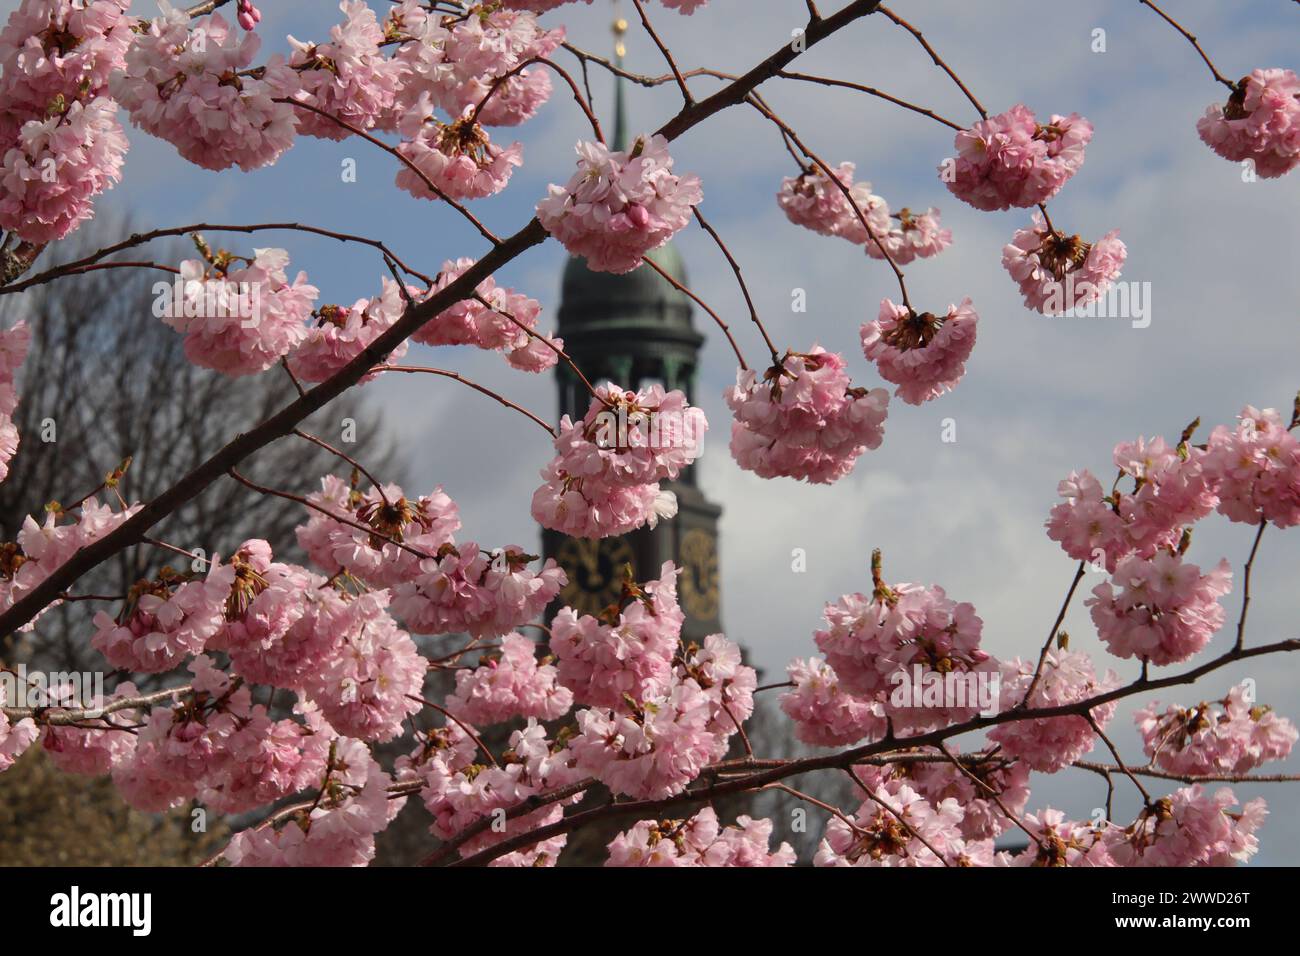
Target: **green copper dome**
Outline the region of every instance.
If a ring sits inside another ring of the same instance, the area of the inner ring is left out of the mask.
[[[606,329],[663,326],[691,327],[692,302],[689,297],[647,264],[622,275],[605,272],[592,272],[583,259],[571,258],[564,269],[564,278],[560,288],[559,335],[570,335],[577,330],[599,326]],[[650,258],[681,284],[686,285],[686,265],[674,245],[670,243],[650,253]]]

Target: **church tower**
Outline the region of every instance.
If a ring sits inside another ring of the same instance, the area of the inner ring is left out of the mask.
[[[594,385],[606,381],[633,390],[658,382],[667,390],[679,389],[695,404],[695,380],[704,336],[694,327],[692,301],[657,272],[644,265],[624,276],[590,271],[581,258],[570,258],[563,273],[557,332],[575,363]],[[620,598],[624,566],[630,563],[635,581],[657,579],[662,562],[670,560],[679,568],[678,598],[686,617],[682,638],[691,642],[721,631],[718,550],[718,521],[722,508],[708,501],[697,486],[694,466],[686,468],[677,480],[661,484],[677,496],[678,514],[651,529],[643,528],[624,536],[594,540],[573,538],[543,529],[543,551],[563,568],[569,581],[551,611],[565,604],[584,614],[595,614]],[[579,420],[586,412],[592,397],[565,362],[556,366],[560,414]],[[686,287],[686,265],[671,242],[650,254],[650,259]],[[623,79],[617,77],[613,149],[627,148]],[[615,22],[617,61],[621,66],[626,20]]]

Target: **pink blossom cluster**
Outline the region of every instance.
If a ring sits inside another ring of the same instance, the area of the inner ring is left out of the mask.
[[[433,818],[431,832],[442,840],[462,839],[457,852],[465,858],[494,845],[559,820],[565,803],[574,800],[554,800],[534,811],[508,817],[501,813],[518,807],[529,798],[577,780],[561,748],[549,738],[536,720],[530,718],[525,727],[510,734],[508,752],[502,760],[485,765],[474,762],[475,744],[465,742],[465,729],[447,727],[430,735],[401,766],[400,774],[421,781],[421,798]],[[553,866],[568,839],[562,834],[493,860],[495,866]],[[493,825],[472,836],[462,837],[467,829],[489,818],[502,819],[504,826]]]
[[[778,203],[791,222],[824,235],[840,237],[865,248],[868,255],[877,259],[891,259],[897,266],[936,255],[951,244],[951,231],[941,227],[938,210],[933,207],[919,214],[905,207],[893,214],[884,199],[873,193],[870,182],[854,182],[855,164],[846,161],[833,171],[835,183],[819,166],[785,179],[777,195]]]
[[[946,800],[956,800],[964,813],[958,828],[961,838],[969,843],[991,840],[1015,825],[1007,813],[1018,815],[1023,812],[1029,797],[1029,766],[1023,761],[1012,761],[991,752],[979,753],[959,767],[940,751],[924,748],[915,753],[916,759],[879,766],[864,764],[853,768],[852,773],[867,789],[874,792],[887,784],[906,784],[937,808]]]
[[[1122,658],[1135,657],[1160,666],[1183,661],[1200,651],[1224,623],[1225,613],[1219,601],[1231,588],[1232,573],[1225,559],[1204,575],[1197,565],[1184,561],[1182,555],[1161,550],[1148,560],[1133,554],[1119,561],[1110,580],[1096,586],[1087,602],[1099,635],[1112,654]]]
[[[532,514],[543,526],[577,537],[601,537],[623,533],[677,513],[675,495],[660,488],[659,482],[675,478],[699,456],[707,423],[702,411],[689,405],[681,390],[666,391],[657,383],[634,393],[608,384],[598,386],[585,416],[578,423],[562,417],[554,444],[556,455],[540,473],[545,482],[533,493]]]
[[[0,483],[8,476],[9,464],[18,448],[20,436],[13,418],[18,402],[15,380],[18,371],[24,362],[30,345],[31,328],[21,319],[8,329],[0,329]]]
[[[876,364],[882,377],[897,386],[895,394],[909,404],[920,405],[953,389],[965,373],[965,363],[974,348],[978,318],[967,297],[958,305],[951,305],[943,317],[928,312],[918,314],[914,309],[883,298],[877,319],[861,326],[861,341],[865,356]]]
[[[456,545],[444,544],[433,556],[420,559],[415,575],[397,585],[393,592],[392,611],[416,634],[467,633],[474,637],[491,637],[505,634],[538,617],[565,584],[566,576],[553,559],[547,559],[539,573],[528,566],[536,558],[514,545],[487,551],[472,541]]]
[[[1204,462],[1207,475],[1215,483],[1219,498],[1218,510],[1232,521],[1256,524],[1266,520],[1283,529],[1300,524],[1300,443],[1274,409],[1259,410],[1248,405],[1241,413],[1236,427],[1219,426],[1212,432]]]
[[[482,124],[496,126],[516,126],[533,117],[551,95],[552,83],[546,67],[538,64],[522,67],[528,61],[551,56],[566,36],[563,28],[547,30],[541,27],[533,14],[482,5],[473,16],[445,19],[446,31],[441,44],[442,62],[433,77],[430,90],[435,103],[457,118],[469,110],[477,110]]]
[[[307,382],[322,382],[336,374],[393,325],[402,315],[405,305],[398,282],[383,277],[381,295],[359,300],[350,308],[334,305],[316,308],[317,321],[308,330],[304,339],[288,356],[289,369],[300,379]],[[381,361],[394,362],[406,354],[408,345],[404,340]],[[372,379],[375,373],[370,373],[362,382]]]
[[[444,707],[459,719],[480,726],[502,723],[516,717],[554,720],[568,712],[574,701],[574,692],[557,681],[557,669],[549,656],[539,663],[535,654],[535,642],[515,631],[502,637],[499,654],[484,655],[475,669],[457,671],[455,691],[445,699]]]
[[[155,579],[143,579],[133,586],[119,614],[115,618],[100,610],[94,617],[95,632],[90,645],[100,651],[114,668],[132,672],[157,673],[172,670],[187,657],[202,654],[208,640],[225,624],[225,608],[235,577],[235,567],[213,563],[205,578],[187,578],[166,567]]]
[[[661,799],[680,792],[710,763],[726,755],[729,739],[752,712],[756,673],[742,663],[739,648],[719,635],[711,635],[702,648],[692,647],[675,664],[672,683],[666,692],[639,701],[629,698],[616,708],[593,708],[577,712],[578,732],[567,745],[576,772],[597,777],[614,792],[640,799]]]
[[[572,692],[577,704],[606,708],[619,708],[627,696],[639,701],[662,694],[670,685],[673,663],[685,617],[677,602],[676,581],[679,572],[671,562],[664,562],[659,579],[639,585],[625,582],[622,600],[600,616],[580,615],[568,606],[560,609],[551,622],[550,650],[557,660],[558,681]]]
[[[106,536],[139,510],[141,506],[136,504],[115,511],[111,505],[101,505],[93,495],[81,503],[72,522],[64,521],[70,514],[56,507],[47,509],[43,523],[28,515],[14,541],[0,544],[0,610],[6,610],[29,593],[81,549]],[[34,620],[22,629],[31,630]]]
[[[461,528],[458,505],[439,487],[415,500],[408,499],[399,485],[389,483],[364,494],[332,475],[321,478],[322,490],[308,495],[309,520],[296,528],[297,541],[317,567],[331,575],[343,571],[372,587],[392,588],[420,573],[419,565],[425,554],[435,555],[442,546],[454,543],[454,533]],[[370,533],[354,525],[363,525],[372,529]]]
[[[721,744],[708,729],[714,717],[713,703],[693,680],[674,683],[669,691],[638,703],[635,708],[592,708],[577,712],[578,733],[568,744],[576,768],[582,773],[596,777],[613,792],[638,799],[662,799],[683,791],[715,757]]]
[[[1053,507],[1046,525],[1049,537],[1061,544],[1067,555],[1113,572],[1121,559],[1131,554],[1150,559],[1158,550],[1178,548],[1184,527],[1208,515],[1219,502],[1219,485],[1206,452],[1182,441],[1172,448],[1160,437],[1116,444],[1113,458],[1118,469],[1135,483],[1133,493],[1121,492],[1118,481],[1108,494],[1090,471],[1074,472],[1058,485],[1058,494],[1065,500]]]
[[[1231,789],[1226,786],[1212,792],[1198,784],[1178,789],[1171,796],[1158,799],[1153,808],[1143,810],[1133,825],[1127,828],[1111,827],[1104,832],[1106,848],[1114,865],[1159,867],[1230,866],[1244,862],[1258,851],[1258,839],[1255,834],[1268,812],[1263,798],[1248,801],[1236,812],[1237,800]]]
[[[1049,200],[1076,173],[1084,161],[1086,147],[1092,136],[1093,126],[1077,114],[1067,116],[1053,115],[1048,124],[1039,124],[1033,112],[1020,103],[1006,112],[987,118],[956,134],[954,145],[958,153],[939,166],[942,181],[954,195],[980,210],[1000,210],[1012,207],[1028,207]]]
[[[924,730],[969,719],[980,710],[977,682],[991,680],[997,672],[997,662],[979,647],[983,623],[970,603],[951,601],[941,587],[911,584],[885,585],[875,568],[876,585],[872,597],[859,593],[845,595],[824,609],[825,628],[814,633],[814,639],[844,689],[866,701],[877,703],[897,728]],[[951,696],[945,691],[936,705],[924,694],[926,680],[936,680],[946,688],[945,677],[961,678],[961,701],[957,701],[956,679]]]
[[[1059,315],[1098,300],[1120,275],[1127,253],[1126,245],[1118,238],[1118,230],[1113,230],[1094,243],[1085,242],[1077,235],[1067,236],[1046,226],[1039,213],[1034,213],[1032,227],[1018,230],[1003,250],[1002,265],[1018,284],[1027,308],[1051,315]]]
[[[212,264],[199,259],[185,260],[180,264],[181,301],[172,301],[162,317],[166,324],[185,335],[184,350],[191,363],[235,377],[265,371],[300,345],[308,336],[307,322],[319,290],[307,282],[306,272],[300,271],[291,283],[286,273],[290,258],[284,249],[256,248],[252,260],[221,253]]]
[[[1058,647],[1048,650],[1035,683],[1036,664],[1016,658],[1003,663],[1001,670],[1000,709],[1004,713],[1018,707],[1023,700],[1031,710],[1071,705],[1118,688],[1120,678],[1111,670],[1099,678],[1088,655]],[[1022,761],[1033,770],[1055,773],[1084,756],[1093,746],[1096,736],[1093,727],[1083,715],[1061,716],[1010,721],[997,725],[988,732],[989,739],[1000,746],[1002,753]],[[1096,727],[1104,728],[1113,716],[1117,706],[1113,701],[1089,709]]]
[[[124,0],[22,0],[0,31],[0,194],[0,228],[13,233],[25,242],[41,244],[64,237],[92,216],[92,199],[118,182],[127,142],[117,118],[117,104],[106,96],[109,75],[121,65],[131,34]]]
[[[9,769],[13,764],[35,741],[40,734],[40,730],[29,716],[11,722],[8,716],[0,708],[0,772]],[[6,685],[0,681],[0,707],[13,703],[8,701]]]
[[[106,92],[111,73],[122,66],[124,54],[131,40],[130,19],[126,14],[129,0],[21,0],[0,32],[0,134],[6,141],[25,120],[42,117],[60,96],[66,101],[96,99]]]
[[[42,731],[42,745],[46,754],[54,765],[64,772],[90,776],[107,776],[114,767],[130,758],[136,746],[136,735],[130,725],[135,711],[127,710],[116,710],[104,717],[79,721],[80,726],[47,725]],[[104,706],[135,697],[138,689],[131,682],[123,682],[117,685]]]
[[[840,817],[831,817],[814,859],[815,867],[921,867],[951,865],[992,865],[992,841],[967,843],[959,834],[963,811],[957,799],[950,797],[933,804],[905,782],[889,781],[869,791],[871,795],[852,816],[853,828]]]
[[[1222,157],[1235,162],[1251,162],[1257,175],[1267,178],[1280,177],[1300,164],[1300,78],[1291,69],[1255,69],[1237,83],[1226,104],[1212,104],[1196,125],[1202,141]]]
[[[540,302],[511,288],[499,286],[491,276],[477,285],[473,296],[462,299],[425,323],[411,336],[415,342],[428,345],[468,345],[487,350],[501,352],[512,367],[531,372],[539,372],[549,369],[557,363],[564,340],[537,331],[537,322],[542,309]],[[444,262],[437,280],[429,290],[421,291],[411,290],[413,297],[419,302],[443,290],[476,264],[474,259],[463,258]]]
[[[828,747],[850,745],[867,738],[878,738],[884,735],[886,728],[884,708],[879,701],[860,698],[845,690],[830,665],[818,658],[795,659],[787,667],[787,674],[795,687],[780,698],[781,709],[794,722],[796,739],[812,745]]]
[[[692,209],[704,198],[698,177],[674,175],[667,140],[659,134],[638,136],[629,149],[612,151],[603,143],[581,142],[577,145],[578,169],[565,186],[550,185],[547,197],[536,205],[541,224],[573,254],[584,258],[591,270],[626,274],[641,265],[642,257],[666,243],[691,220]]]
[[[323,116],[311,110],[298,110],[298,131],[303,134],[333,140],[342,140],[351,134],[348,128],[328,117],[336,117],[353,127],[365,130],[386,122],[394,109],[405,71],[401,61],[384,57],[380,46],[385,37],[374,11],[362,0],[342,0],[339,6],[345,17],[344,23],[332,27],[329,42],[318,44],[288,38],[293,50],[287,65],[298,73],[300,88],[293,98],[329,115]]]
[[[495,144],[469,108],[466,114],[447,124],[434,117],[432,99],[425,93],[400,120],[398,128],[403,138],[396,151],[410,164],[402,164],[396,175],[396,185],[417,198],[433,199],[445,196],[455,200],[478,199],[494,195],[506,188],[515,167],[522,166],[522,145],[516,142],[506,148]]]
[[[363,744],[340,737],[328,765],[322,787],[322,799],[293,814],[290,820],[278,829],[266,824],[238,832],[224,852],[224,858],[235,866],[366,866],[374,857],[374,835],[384,829],[404,803],[402,799],[390,800],[388,790],[390,779]]]
[[[217,13],[194,27],[184,9],[171,9],[148,22],[146,31],[135,36],[127,52],[123,71],[112,76],[110,87],[113,97],[129,112],[133,125],[174,145],[182,157],[206,169],[221,170],[236,165],[245,172],[272,164],[293,144],[301,110],[278,100],[295,96],[301,89],[299,75],[277,53],[256,69],[251,69],[260,47],[260,38],[253,32],[238,33]]]
[[[1287,759],[1299,735],[1292,721],[1278,715],[1269,707],[1255,704],[1248,684],[1235,685],[1221,700],[1200,703],[1189,708],[1172,705],[1162,711],[1156,701],[1135,713],[1134,718],[1143,740],[1143,749],[1152,763],[1171,773],[1183,775],[1243,774],[1269,761]]]
[[[737,384],[724,395],[734,417],[730,447],[732,455],[740,466],[764,478],[790,477],[816,483],[831,483],[847,475],[862,452],[879,447],[883,439],[883,425],[888,413],[889,394],[884,390],[852,387],[841,356],[815,345],[806,353],[789,352],[760,378],[753,369],[738,370]]]
[[[422,709],[421,693],[428,664],[406,631],[401,630],[387,612],[389,592],[380,590],[368,592],[349,601],[342,630],[329,654],[318,668],[308,671],[301,681],[304,690],[331,726],[346,735],[368,741],[384,742],[401,734],[404,720]]]
[[[608,845],[609,855],[605,865],[611,867],[780,867],[793,865],[796,858],[793,849],[784,841],[775,851],[770,849],[773,821],[741,815],[733,825],[722,826],[713,807],[706,807],[688,820],[640,820],[630,829],[621,833]]]
[[[11,230],[27,242],[44,243],[63,238],[92,216],[92,198],[117,183],[128,144],[117,118],[117,104],[105,96],[84,102],[74,100],[46,117],[25,122],[10,143],[2,144],[5,150],[0,163],[0,228]]]

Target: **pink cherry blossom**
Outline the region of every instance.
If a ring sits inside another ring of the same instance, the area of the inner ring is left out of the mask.
[[[573,781],[573,776],[557,744],[547,739],[544,730],[533,718],[527,726],[510,734],[508,754],[490,766],[472,763],[474,749],[457,745],[464,732],[435,731],[406,763],[404,772],[422,780],[421,798],[433,818],[432,833],[448,841],[487,817],[504,820],[504,827],[494,825],[462,842],[458,850],[464,858],[502,841],[557,821],[562,815],[565,801],[555,801],[532,812],[507,818],[498,816],[500,811],[516,808],[528,798]],[[564,834],[493,860],[493,865],[516,866],[554,865],[568,838]]]
[[[974,347],[978,318],[967,297],[958,305],[951,305],[943,317],[927,312],[918,314],[912,309],[883,298],[877,319],[861,326],[861,340],[865,356],[876,364],[882,377],[898,386],[894,394],[909,404],[920,405],[954,388],[964,374],[966,361]]]
[[[1040,214],[1035,213],[1033,227],[1018,230],[1003,250],[1002,265],[1019,285],[1026,307],[1050,315],[1059,315],[1096,301],[1108,290],[1119,276],[1127,254],[1126,246],[1118,237],[1118,230],[1112,230],[1095,243],[1084,242],[1078,235],[1067,236],[1044,225]]]
[[[668,689],[684,616],[677,602],[676,581],[679,572],[671,562],[664,562],[659,579],[639,585],[626,581],[620,601],[597,617],[579,614],[569,607],[561,608],[551,622],[550,648],[557,660],[558,681],[572,692],[578,704],[615,709],[624,706],[625,697],[641,700],[660,695]]]
[[[269,826],[252,827],[236,834],[223,856],[234,866],[365,866],[373,859],[375,851],[374,836],[387,826],[402,800],[390,801],[387,792],[390,779],[361,743],[341,738],[336,755],[328,768],[324,797],[309,809],[299,811],[279,829]]]
[[[1274,409],[1259,410],[1248,405],[1241,413],[1237,427],[1219,426],[1212,432],[1204,461],[1206,474],[1216,484],[1219,496],[1218,510],[1232,521],[1256,524],[1266,520],[1283,529],[1300,524],[1300,443]]]
[[[237,9],[237,18],[240,25],[243,29],[250,31],[254,29],[261,19],[260,11],[254,5],[251,0],[238,0]]]
[[[221,252],[212,264],[197,259],[183,261],[180,266],[181,298],[171,302],[162,318],[167,325],[186,335],[184,347],[190,362],[235,377],[265,371],[301,344],[308,336],[307,322],[319,290],[307,282],[306,272],[300,272],[291,283],[285,271],[290,261],[284,249],[256,248],[252,261]]]
[[[169,9],[167,13],[148,22],[146,31],[135,36],[126,55],[124,70],[109,81],[112,95],[129,113],[134,125],[173,144],[182,157],[206,169],[220,170],[235,165],[246,171],[272,164],[292,145],[300,114],[307,112],[275,100],[295,96],[301,88],[298,74],[278,55],[273,56],[254,73],[249,73],[260,48],[260,38],[254,32],[236,33],[218,13],[192,28],[190,16],[182,9]],[[198,29],[202,30],[202,41],[194,40]]]
[[[343,0],[339,6],[345,17],[345,23],[332,27],[330,42],[320,44],[301,42],[289,36],[293,52],[287,64],[297,71],[301,86],[294,98],[360,129],[368,129],[383,121],[393,110],[404,72],[403,63],[383,57],[380,45],[385,38],[375,14],[362,0]],[[300,133],[332,140],[341,140],[352,134],[347,128],[311,110],[298,110],[298,126]]]
[[[364,494],[332,475],[322,479],[322,491],[306,496],[311,507],[307,524],[296,528],[298,541],[318,568],[332,575],[342,570],[373,587],[391,588],[420,574],[419,565],[426,555],[435,555],[442,546],[452,544],[461,525],[457,505],[439,486],[429,495],[410,501],[398,485],[388,484]],[[353,525],[367,525],[374,530],[369,534]]]
[[[952,243],[952,231],[941,227],[939,210],[932,207],[919,214],[905,206],[896,213],[889,213],[886,205],[887,229],[875,230],[873,225],[874,238],[868,236],[865,241],[865,248],[868,255],[876,259],[890,259],[897,265],[905,265],[919,258],[928,258],[937,255]]]
[[[825,608],[825,628],[814,633],[814,640],[848,693],[878,702],[897,727],[922,730],[970,719],[981,709],[977,693],[970,690],[981,680],[987,682],[997,673],[996,663],[979,646],[983,624],[971,604],[952,602],[941,587],[924,587],[913,584],[884,585],[877,562],[873,561],[875,589],[871,598],[859,593],[845,595]],[[951,675],[954,679],[952,700],[944,692],[936,706],[926,702],[925,681],[942,681]],[[957,700],[956,678],[962,675],[961,701]]]
[[[229,743],[250,711],[251,700],[248,688],[237,686],[205,656],[192,660],[190,667],[195,676],[192,691],[179,697],[174,707],[155,707],[150,711],[131,756],[112,768],[113,780],[124,800],[136,809],[146,812],[158,812],[174,807],[196,795],[205,778],[222,772],[230,759]]]
[[[141,505],[135,504],[115,511],[111,505],[101,505],[93,495],[81,504],[75,517],[59,508],[47,508],[43,523],[38,524],[32,516],[26,517],[15,541],[0,545],[0,609],[6,609],[34,589],[80,550],[107,535],[141,509]],[[21,629],[28,632],[35,623],[34,619]]]
[[[341,629],[341,638],[321,666],[304,674],[303,687],[329,724],[340,732],[367,741],[385,742],[402,733],[404,719],[420,710],[420,700],[427,664],[406,632],[400,629],[387,612],[388,592],[380,589],[350,600]]]
[[[884,390],[852,387],[842,357],[815,345],[806,353],[789,352],[760,379],[754,370],[739,370],[736,385],[724,395],[734,415],[730,452],[741,467],[764,477],[790,477],[816,483],[831,483],[847,475],[862,452],[879,447],[883,439],[883,424],[888,412],[888,393]]]
[[[539,573],[528,567],[537,558],[512,545],[486,552],[472,541],[457,545],[447,544],[439,548],[434,557],[419,560],[415,575],[394,588],[392,610],[414,634],[440,634],[464,631],[474,637],[495,637],[511,632],[538,616],[562,588],[567,578],[552,558],[546,560]]]
[[[331,740],[325,734],[316,732],[292,719],[271,720],[262,706],[257,705],[249,718],[231,737],[228,746],[231,758],[223,767],[222,772],[206,777],[200,797],[204,804],[221,813],[239,813],[270,804],[315,785],[324,777]]]
[[[601,143],[581,142],[577,145],[578,170],[564,187],[550,185],[548,196],[536,206],[541,224],[574,255],[585,258],[589,269],[624,274],[640,266],[642,257],[666,243],[691,220],[692,208],[703,200],[699,178],[692,175],[674,175],[665,137],[639,135],[628,150],[612,151]]]
[[[1270,707],[1254,704],[1247,692],[1247,684],[1240,684],[1230,689],[1226,697],[1216,701],[1202,702],[1189,708],[1173,705],[1160,712],[1156,701],[1136,712],[1134,718],[1143,740],[1144,751],[1152,763],[1169,772],[1182,775],[1243,774],[1269,761],[1287,759],[1299,734],[1291,721],[1276,714]]]
[[[674,674],[678,681],[692,681],[700,687],[711,706],[712,714],[706,728],[714,737],[713,761],[726,757],[730,737],[754,712],[753,694],[757,684],[757,672],[743,663],[741,648],[720,634],[705,636],[702,647],[692,641],[675,660]]]
[[[639,799],[662,799],[682,791],[725,746],[709,729],[717,714],[708,696],[692,678],[676,682],[666,694],[615,710],[593,708],[577,712],[578,734],[567,744],[578,772],[594,776],[616,793]]]
[[[565,714],[573,704],[574,694],[568,687],[558,684],[556,666],[547,658],[540,665],[535,656],[535,642],[515,631],[502,637],[500,657],[494,655],[481,658],[477,669],[457,671],[455,692],[447,697],[444,706],[459,719],[481,726],[507,721],[517,716],[542,720],[553,720]]]
[[[1024,761],[1032,769],[1053,774],[1084,756],[1093,746],[1096,734],[1084,716],[1065,716],[1011,721],[998,725],[988,732],[989,739],[1001,746],[1001,752]],[[1119,686],[1119,677],[1111,670],[1099,678],[1088,654],[1054,647],[1044,658],[1040,676],[1026,705],[1031,708],[1049,708],[1068,705],[1097,696]],[[1003,664],[1001,671],[1001,710],[1005,712],[1018,706],[1025,698],[1033,681],[1036,664],[1016,658]],[[1090,713],[1097,726],[1104,728],[1117,709],[1114,701],[1091,708]]]
[[[905,783],[891,782],[872,790],[872,798],[864,801],[852,818],[856,831],[838,817],[831,817],[813,863],[819,867],[889,867],[942,866],[949,862],[957,863],[965,847],[959,829],[963,812],[956,799],[947,798],[935,806]]]
[[[300,379],[307,382],[321,382],[336,374],[400,318],[405,308],[400,287],[395,281],[383,278],[381,295],[357,301],[350,309],[339,306],[324,306],[314,311],[317,319],[303,340],[288,357],[290,369]],[[395,362],[406,354],[409,345],[403,341],[381,361],[388,363]],[[377,373],[371,373],[360,381],[370,381]]]
[[[486,130],[468,113],[448,125],[431,116],[432,106],[426,94],[401,120],[398,127],[403,137],[396,150],[416,168],[403,164],[396,174],[396,185],[417,198],[434,199],[440,196],[428,183],[452,199],[479,199],[501,192],[507,185],[515,167],[522,165],[522,146],[517,142],[506,148],[494,144]]]
[[[533,13],[479,6],[475,16],[448,18],[440,45],[441,61],[436,71],[424,72],[433,101],[453,116],[460,116],[470,109],[479,110],[478,120],[488,126],[516,126],[533,117],[550,96],[553,87],[546,67],[534,64],[519,70],[526,61],[550,56],[565,38],[564,28],[543,30]]]
[[[1222,787],[1212,793],[1199,785],[1178,789],[1172,796],[1158,799],[1153,807],[1144,809],[1131,827],[1109,827],[1103,835],[1110,855],[1120,866],[1229,866],[1245,862],[1257,852],[1258,840],[1255,834],[1268,812],[1263,799],[1252,800],[1235,813],[1236,798],[1231,789]]]
[[[1132,555],[1119,561],[1111,579],[1096,586],[1087,602],[1094,623],[1111,653],[1122,658],[1136,657],[1161,666],[1183,661],[1200,651],[1224,623],[1225,613],[1219,601],[1231,588],[1232,573],[1225,559],[1206,574],[1177,554],[1162,550],[1148,560]]]
[[[425,323],[412,335],[413,341],[429,345],[470,345],[483,349],[503,352],[511,366],[533,372],[539,372],[553,367],[559,359],[556,349],[563,348],[563,341],[537,332],[537,322],[542,310],[541,302],[513,289],[499,286],[491,276],[477,286],[474,297],[462,299]],[[421,301],[443,290],[476,263],[472,258],[444,261],[437,280],[432,287],[424,291],[411,290],[416,301]]]
[[[27,717],[12,721],[0,709],[0,772],[9,769],[28,747],[36,740],[40,733],[39,729],[31,718]],[[7,699],[8,691],[5,682],[0,682],[0,706],[13,704]]]
[[[613,867],[780,867],[793,865],[796,854],[786,842],[773,852],[770,847],[773,821],[740,815],[734,825],[721,826],[713,807],[706,807],[688,820],[640,820],[629,830],[619,834],[608,846],[609,857],[604,865]]]
[[[795,687],[780,698],[781,709],[794,722],[796,738],[811,745],[828,747],[854,744],[864,739],[882,737],[887,728],[883,706],[878,701],[855,696],[843,688],[833,669],[823,659],[792,660],[786,670]]]
[[[820,166],[814,166],[795,177],[786,177],[777,196],[778,203],[791,222],[826,236],[844,236],[857,243],[866,242],[866,235],[858,216],[843,189],[829,178]],[[888,208],[880,198],[871,194],[871,183],[854,183],[855,164],[846,161],[833,171],[836,181],[853,193],[854,202],[863,213],[873,233],[882,238],[889,230]]]
[[[129,0],[21,0],[0,32],[0,54],[1,128],[44,116],[57,97],[90,101],[106,93],[110,74],[123,65],[123,56],[131,40],[130,19],[126,14]]]
[[[0,329],[0,483],[8,476],[9,464],[17,450],[20,438],[17,428],[13,421],[13,415],[17,408],[18,398],[15,383],[16,374],[25,361],[30,344],[31,328],[21,319],[8,329]]]
[[[126,603],[116,619],[101,611],[94,616],[95,631],[90,645],[100,651],[113,667],[128,671],[153,673],[171,670],[187,656],[202,654],[206,643],[224,624],[226,605],[236,574],[234,566],[211,564],[206,578],[186,580],[167,567],[154,579],[142,579],[129,592]]]
[[[1112,867],[1118,864],[1110,857],[1108,832],[1086,823],[1067,819],[1061,811],[1048,808],[1040,812],[1027,815],[1024,821],[1033,838],[1027,848],[1009,860],[1010,865],[1026,867]]]
[[[129,710],[117,710],[103,717],[79,721],[80,726],[46,726],[42,735],[42,744],[46,754],[54,765],[64,772],[93,776],[108,775],[115,767],[131,758],[137,743],[137,736],[130,727],[136,712]],[[132,698],[137,695],[137,688],[127,681],[118,685],[108,702]]]
[[[688,405],[681,391],[666,392],[658,384],[634,393],[608,385],[598,387],[586,415],[579,423],[563,417],[554,444],[558,455],[540,472],[545,482],[534,494],[532,514],[542,525],[574,536],[599,537],[623,533],[646,524],[653,528],[660,518],[676,513],[675,495],[659,490],[659,481],[675,478],[700,454],[707,422],[701,410]]]
[[[117,118],[117,104],[105,96],[85,102],[74,101],[44,117],[24,122],[14,143],[7,146],[0,164],[0,228],[11,230],[27,242],[44,243],[65,237],[92,216],[91,200],[120,180],[122,163],[128,144]]]
[[[1077,114],[1067,116],[1053,115],[1048,124],[1039,124],[1031,110],[1021,104],[1005,112],[988,118],[957,134],[954,141],[958,156],[946,160],[940,167],[941,178],[954,195],[980,210],[1001,210],[1012,206],[1027,207],[1044,202],[1054,196],[1083,163],[1085,149],[1092,136],[1092,125]]]
[[[1300,78],[1291,69],[1255,69],[1237,83],[1226,104],[1212,104],[1196,125],[1202,141],[1222,157],[1235,162],[1250,161],[1259,176],[1270,179],[1281,176],[1300,164]]]

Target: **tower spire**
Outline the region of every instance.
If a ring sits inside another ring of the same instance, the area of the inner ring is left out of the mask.
[[[625,81],[622,76],[615,74],[615,114],[613,140],[611,147],[614,151],[627,149],[627,135],[625,93]],[[624,39],[629,27],[628,21],[620,16],[619,1],[614,0],[615,19],[612,25],[612,30],[615,40],[614,49],[615,57],[614,61],[619,70],[623,68],[626,49]]]

